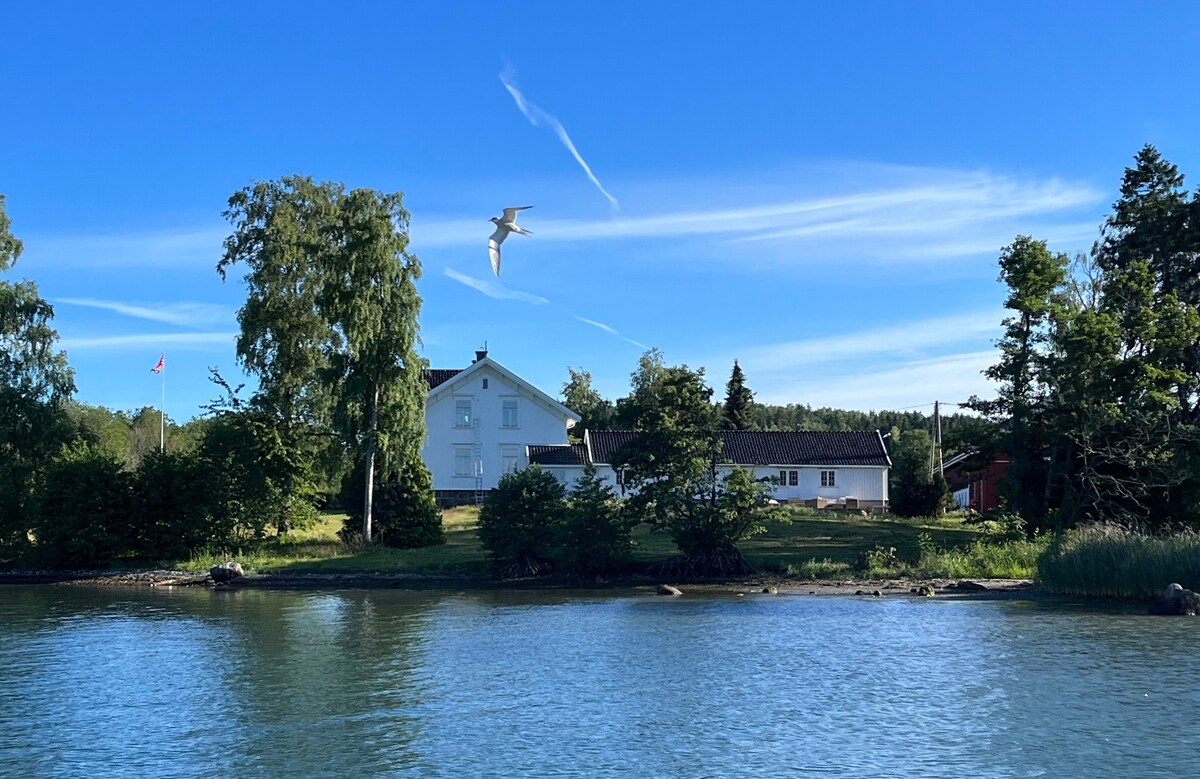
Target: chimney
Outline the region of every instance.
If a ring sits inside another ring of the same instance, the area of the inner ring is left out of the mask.
[[[475,360],[472,362],[477,362],[487,357],[488,353],[486,347],[480,350],[476,350],[475,355]]]

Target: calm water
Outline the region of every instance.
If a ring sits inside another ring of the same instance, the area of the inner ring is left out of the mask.
[[[1151,618],[1097,607],[964,601],[781,596],[663,598],[641,593],[409,593],[396,591],[230,592],[0,586],[0,776],[47,777],[564,776],[701,777],[877,776],[881,777],[1198,776],[1196,716],[1200,708],[1200,620]]]

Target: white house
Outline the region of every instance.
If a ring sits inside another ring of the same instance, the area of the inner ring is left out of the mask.
[[[722,458],[717,471],[727,471],[736,466],[751,469],[757,479],[775,479],[773,496],[781,502],[804,502],[817,508],[832,505],[850,508],[881,509],[889,505],[888,476],[891,463],[879,432],[745,431],[722,431]],[[583,444],[527,447],[527,458],[553,473],[569,487],[579,479],[587,462],[595,465],[599,474],[619,493],[623,492],[622,475],[610,465],[617,450],[636,441],[637,433],[630,431],[590,431],[585,431]]]
[[[553,398],[479,351],[474,362],[466,369],[432,369],[427,372],[428,391],[425,414],[427,433],[422,456],[432,476],[434,490],[440,503],[447,505],[478,501],[487,490],[494,489],[503,473],[521,468],[528,464],[527,448],[532,445],[567,445],[567,431],[581,418]]]

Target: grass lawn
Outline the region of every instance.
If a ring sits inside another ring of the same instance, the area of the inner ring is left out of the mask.
[[[796,510],[791,523],[772,524],[766,533],[743,542],[740,546],[748,560],[762,571],[808,578],[833,578],[852,575],[860,553],[878,549],[895,550],[894,557],[902,563],[895,573],[912,572],[921,554],[918,538],[926,532],[940,549],[965,549],[983,537],[979,530],[955,518],[925,518],[913,519],[828,515]],[[315,526],[287,534],[241,554],[201,556],[179,564],[181,568],[205,571],[210,565],[234,558],[249,570],[266,573],[411,573],[486,576],[490,567],[486,553],[481,549],[476,533],[478,510],[474,507],[461,507],[443,513],[447,544],[412,550],[350,547],[336,537],[345,515],[325,515]],[[636,529],[634,562],[649,563],[678,554],[668,535],[642,526]]]

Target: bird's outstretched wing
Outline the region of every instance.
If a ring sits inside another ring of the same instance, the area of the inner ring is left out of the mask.
[[[496,276],[499,276],[501,260],[500,245],[504,240],[509,231],[499,227],[488,239],[488,246],[491,265]]]
[[[523,207],[508,207],[503,209],[503,215],[501,221],[506,222],[515,222],[517,217],[517,212],[531,208],[533,206],[525,206]]]

